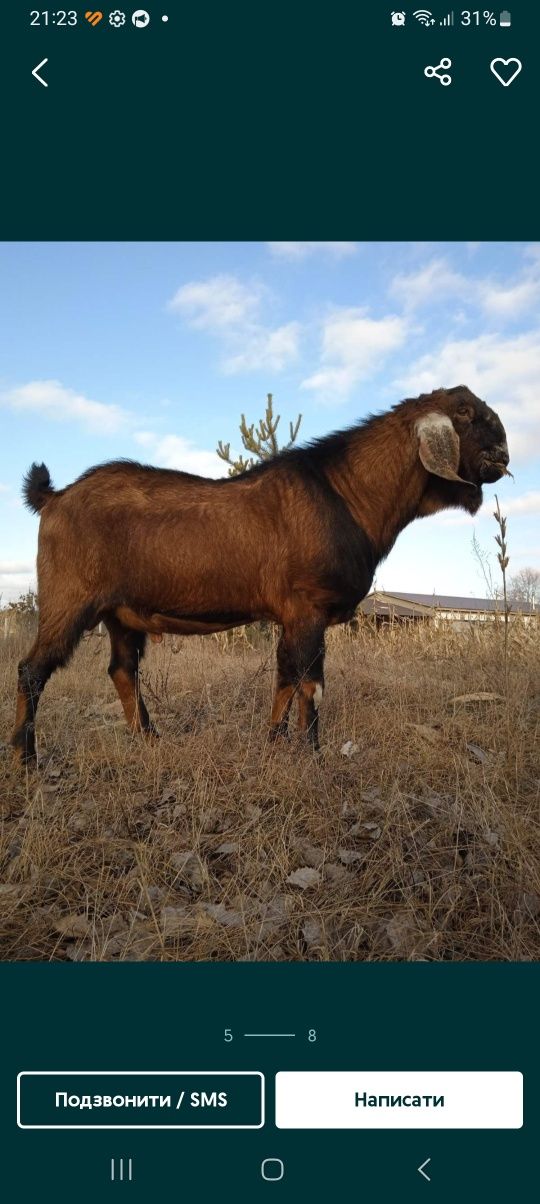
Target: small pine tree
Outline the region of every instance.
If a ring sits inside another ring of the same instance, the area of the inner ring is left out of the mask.
[[[280,448],[277,437],[277,431],[281,416],[273,413],[273,395],[268,392],[265,414],[256,425],[248,426],[245,415],[241,415],[240,432],[244,450],[250,454],[247,460],[241,453],[236,459],[232,459],[229,442],[225,444],[220,440],[216,449],[218,456],[229,465],[228,472],[229,477],[234,477],[254,467],[256,464],[270,459],[280,451],[290,448],[296,442],[303,415],[298,415],[295,423],[289,422],[289,441]],[[271,630],[271,624],[265,621],[249,625],[244,629],[244,636],[250,642],[260,636],[266,641]],[[233,631],[227,633],[227,642],[234,644],[235,635]]]
[[[245,415],[241,414],[240,431],[243,447],[251,455],[246,460],[241,453],[235,460],[231,455],[229,442],[225,444],[220,440],[216,450],[219,457],[229,465],[228,474],[231,478],[251,468],[258,463],[273,458],[279,451],[289,449],[296,441],[303,416],[299,414],[295,423],[289,422],[289,441],[280,448],[277,438],[277,430],[280,420],[280,415],[273,415],[273,395],[268,392],[265,416],[259,420],[257,425],[248,426]]]

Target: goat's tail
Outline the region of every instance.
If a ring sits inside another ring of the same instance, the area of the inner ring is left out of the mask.
[[[25,504],[33,513],[39,513],[54,493],[49,471],[44,463],[40,464],[33,463],[23,479],[22,491]]]

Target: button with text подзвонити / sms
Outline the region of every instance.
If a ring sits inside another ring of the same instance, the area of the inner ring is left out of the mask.
[[[261,1129],[264,1124],[264,1075],[256,1071],[101,1071],[23,1071],[17,1077],[17,1123],[19,1128],[29,1129]]]

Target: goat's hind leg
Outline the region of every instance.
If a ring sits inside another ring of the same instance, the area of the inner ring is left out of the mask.
[[[131,730],[156,738],[159,733],[150,720],[146,706],[141,696],[139,682],[139,664],[145,649],[146,636],[144,632],[132,630],[126,627],[113,615],[106,615],[103,619],[109,633],[111,645],[111,658],[108,671],[121,701],[126,720]]]
[[[36,763],[35,732],[35,718],[40,697],[47,682],[54,671],[68,661],[83,631],[85,621],[81,618],[67,625],[63,622],[63,628],[57,625],[53,638],[47,627],[40,623],[37,638],[28,655],[21,660],[18,667],[18,680],[15,724],[11,740],[15,758],[23,765],[31,765]]]
[[[15,759],[22,765],[31,765],[36,763],[35,731],[35,717],[40,697],[46,683],[54,668],[40,652],[37,643],[19,664],[18,671],[17,697],[15,723],[11,739]]]

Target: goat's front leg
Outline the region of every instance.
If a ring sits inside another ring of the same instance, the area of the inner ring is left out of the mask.
[[[315,750],[319,748],[318,732],[319,708],[323,696],[324,682],[324,639],[325,625],[318,619],[311,622],[305,621],[285,626],[278,648],[278,678],[272,713],[271,735],[287,734],[290,709],[294,695],[298,695],[299,711],[299,731],[305,733]]]
[[[295,691],[295,667],[284,630],[278,643],[277,654],[277,679],[272,706],[270,735],[273,740],[282,737],[287,738],[290,712]]]
[[[307,736],[315,751],[319,751],[319,709],[323,696],[324,684],[322,670],[318,681],[308,680],[302,681],[298,689],[299,707],[299,731],[304,732]]]
[[[301,632],[297,638],[296,647],[298,679],[297,687],[299,716],[299,731],[306,734],[315,751],[319,750],[319,708],[322,701],[324,689],[324,672],[325,636],[324,627],[319,624]]]

